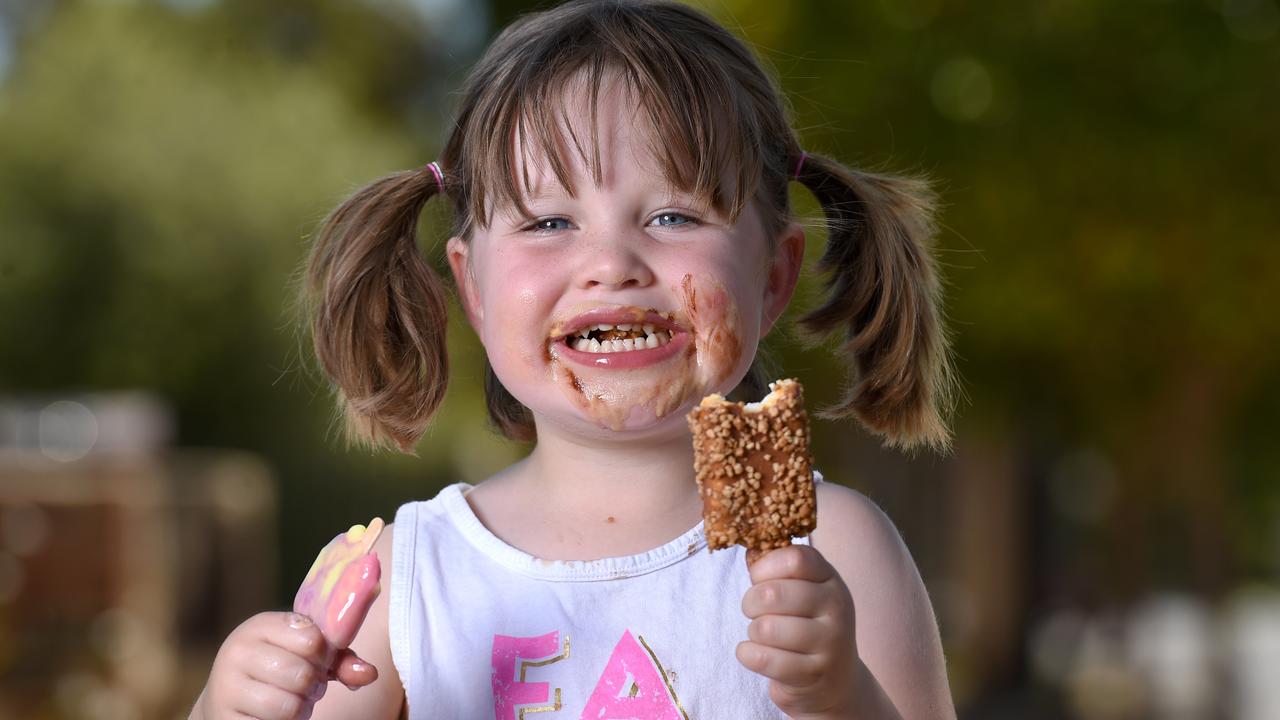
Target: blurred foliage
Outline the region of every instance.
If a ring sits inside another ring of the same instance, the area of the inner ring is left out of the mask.
[[[102,388],[152,388],[172,403],[178,414],[179,444],[248,447],[269,458],[284,478],[283,500],[293,510],[282,517],[284,598],[333,530],[377,513],[389,516],[414,480],[441,483],[452,475],[450,453],[483,447],[476,455],[497,464],[512,454],[484,433],[441,439],[450,427],[482,427],[475,382],[456,384],[450,416],[475,422],[442,424],[422,446],[425,463],[393,456],[373,460],[343,450],[328,391],[303,370],[313,360],[293,318],[294,274],[318,221],[346,194],[373,178],[405,167],[434,152],[393,111],[404,94],[419,91],[407,80],[376,93],[343,76],[372,77],[389,67],[406,65],[413,49],[394,23],[352,3],[330,3],[335,9],[271,6],[282,15],[268,20],[260,3],[221,4],[187,15],[162,5],[65,2],[52,7],[22,39],[14,69],[0,90],[0,331],[9,339],[0,355],[0,390],[53,393]],[[311,18],[317,34],[344,38],[339,44],[316,38],[305,52],[289,33],[268,31],[296,15]],[[352,500],[341,508],[326,501],[335,495]],[[467,368],[466,350],[454,360]]]
[[[941,246],[958,357],[970,402],[960,406],[960,433],[990,434],[1022,448],[1030,474],[1082,449],[1099,454],[1116,484],[1100,514],[1064,536],[1062,552],[1080,558],[1089,538],[1102,542],[1106,585],[1122,598],[1153,583],[1219,593],[1234,573],[1272,579],[1280,568],[1280,470],[1272,438],[1280,416],[1280,316],[1268,311],[1280,273],[1280,146],[1270,140],[1280,101],[1280,13],[1272,2],[1077,2],[960,4],[933,0],[773,3],[719,0],[703,4],[763,50],[789,92],[808,147],[870,168],[922,172],[936,179],[944,205]]]
[[[1233,577],[1274,578],[1280,567],[1280,460],[1273,437],[1280,413],[1280,318],[1269,310],[1280,275],[1280,147],[1272,139],[1280,103],[1280,34],[1272,0],[992,3],[715,0],[701,4],[760,48],[790,94],[808,148],[872,169],[922,172],[936,178],[945,208],[940,246],[949,285],[949,312],[968,401],[959,407],[957,432],[997,439],[1015,448],[1038,483],[1101,488],[1098,512],[1055,517],[1049,557],[1066,573],[1094,573],[1119,596],[1159,582],[1216,592]],[[281,601],[331,532],[460,478],[478,480],[519,453],[484,430],[479,348],[454,313],[453,382],[442,417],[412,458],[347,452],[340,444],[327,388],[303,371],[311,358],[290,312],[295,272],[319,220],[345,195],[368,180],[433,158],[443,136],[457,84],[480,47],[457,42],[411,3],[331,0],[172,2],[62,0],[11,4],[3,14],[16,53],[0,88],[0,338],[0,391],[30,393],[140,387],[155,389],[177,407],[181,444],[239,446],[267,456],[283,478]],[[772,343],[786,370],[834,393],[840,367],[820,349],[805,349],[785,332]],[[472,3],[437,3],[500,27],[529,5],[501,0],[486,10]],[[424,251],[439,264],[440,207],[424,218]],[[821,428],[818,456],[847,442],[853,426]],[[797,190],[797,207],[812,216],[812,198]],[[856,480],[854,469],[835,468],[835,478]],[[1097,462],[1063,465],[1083,451]],[[818,293],[810,278],[800,297]]]

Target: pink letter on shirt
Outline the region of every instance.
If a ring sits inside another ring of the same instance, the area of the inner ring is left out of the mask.
[[[581,716],[581,720],[683,720],[667,690],[666,682],[650,658],[629,631],[625,631],[615,648]]]
[[[495,720],[515,720],[515,706],[533,703],[546,703],[549,698],[549,682],[524,682],[516,679],[516,667],[519,660],[544,658],[557,654],[559,647],[558,630],[544,635],[535,637],[518,637],[495,635],[493,640],[491,664],[492,670],[491,682],[494,701]]]

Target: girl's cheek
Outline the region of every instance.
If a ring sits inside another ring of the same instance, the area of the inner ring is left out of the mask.
[[[530,330],[543,327],[547,309],[541,306],[541,299],[548,296],[533,284],[503,288],[501,283],[493,283],[485,303],[485,320],[481,339],[491,364],[496,368],[502,367],[512,380],[533,378],[535,370],[542,362],[546,341]]]

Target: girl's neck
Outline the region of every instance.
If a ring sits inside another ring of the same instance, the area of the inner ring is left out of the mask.
[[[649,522],[675,514],[688,516],[690,504],[698,510],[696,485],[694,479],[692,445],[687,435],[645,441],[597,442],[561,432],[555,427],[539,427],[538,443],[526,462],[527,487],[566,514],[586,520],[597,516],[601,520]]]
[[[471,506],[486,527],[504,541],[536,557],[554,560],[589,560],[638,554],[670,542],[697,524],[701,514],[701,505],[693,475],[691,442],[686,434],[658,440],[596,443],[540,425],[537,446],[527,458],[482,483],[467,495]]]

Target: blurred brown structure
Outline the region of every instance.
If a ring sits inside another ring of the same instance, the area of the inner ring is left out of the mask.
[[[271,605],[274,591],[276,484],[262,460],[240,451],[176,450],[163,446],[168,413],[148,396],[123,396],[0,403],[0,686],[0,717],[39,720],[61,718],[133,719],[183,717],[202,683],[220,638],[246,616]]]

